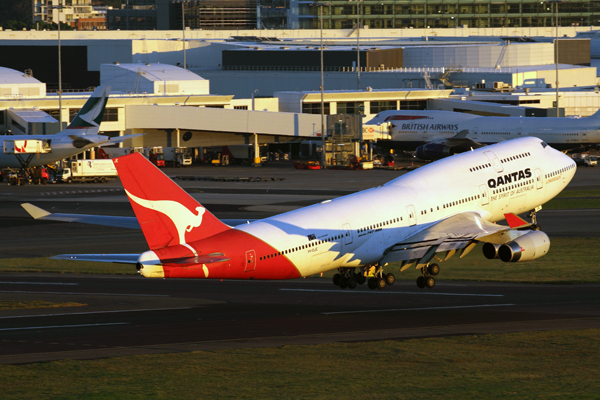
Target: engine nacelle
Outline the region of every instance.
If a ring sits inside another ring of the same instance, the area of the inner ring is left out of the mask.
[[[437,160],[455,154],[452,152],[452,148],[446,145],[437,143],[429,143],[424,145],[417,147],[416,152],[417,157],[422,160]]]
[[[499,257],[499,249],[501,245],[490,243],[484,243],[482,247],[483,252],[484,256],[488,259],[498,259]]]
[[[549,237],[544,232],[538,231],[532,231],[508,243],[501,245],[498,251],[498,255],[501,260],[505,262],[518,262],[531,260],[539,258],[545,255],[549,251],[550,243]]]

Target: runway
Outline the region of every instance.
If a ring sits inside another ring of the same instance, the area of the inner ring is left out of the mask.
[[[87,306],[44,309],[0,311],[0,364],[15,364],[64,359],[84,359],[136,354],[151,354],[232,348],[339,342],[365,342],[366,347],[379,340],[559,329],[600,328],[599,285],[534,285],[439,281],[433,290],[418,290],[412,281],[400,281],[382,291],[372,291],[363,286],[353,291],[343,291],[333,286],[328,279],[306,279],[287,281],[152,280],[136,276],[127,277],[60,274],[25,274],[1,273],[0,278],[0,300],[36,300],[83,303]],[[29,202],[55,212],[82,213],[133,216],[132,212],[119,183],[103,185],[0,186],[0,258],[43,257],[64,253],[129,253],[146,251],[147,247],[141,231],[77,224],[37,221],[30,218],[20,206],[21,202]],[[172,170],[172,172],[202,175],[273,176],[284,180],[251,183],[191,181],[178,182],[219,218],[261,218],[388,182],[400,174],[394,171],[298,171],[287,168],[243,169],[208,169]],[[538,215],[539,224],[549,236],[598,237],[600,208],[589,210],[542,211]],[[600,169],[579,169],[570,189],[600,188]]]
[[[0,364],[15,364],[64,359],[86,359],[138,354],[151,354],[232,348],[385,340],[469,334],[499,333],[534,330],[600,328],[600,303],[597,296],[600,285],[530,285],[441,281],[429,292],[417,289],[413,282],[398,282],[382,291],[372,291],[363,286],[351,291],[338,290],[328,280],[306,279],[291,281],[254,281],[152,280],[139,277],[115,277],[3,274],[0,283],[0,299],[24,300],[77,301],[88,306],[53,309],[13,310],[0,312]]]

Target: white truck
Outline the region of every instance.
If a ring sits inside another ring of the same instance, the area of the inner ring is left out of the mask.
[[[192,157],[185,153],[186,149],[181,147],[163,147],[162,150],[163,157],[165,162],[165,166],[172,167],[177,167],[188,166],[192,164]]]
[[[97,160],[71,160],[68,168],[64,168],[58,171],[57,176],[57,182],[74,183],[104,183],[110,180],[115,180],[118,176],[117,171],[112,160],[110,159],[101,159]]]

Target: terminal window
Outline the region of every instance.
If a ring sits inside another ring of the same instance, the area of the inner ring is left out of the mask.
[[[371,101],[370,104],[370,114],[376,114],[383,111],[390,110],[396,110],[397,108],[397,101]]]
[[[104,122],[114,122],[118,121],[118,108],[106,108],[103,115],[102,120]]]
[[[427,109],[427,100],[409,100],[405,101],[400,101],[400,105],[399,109],[402,110],[423,110]]]
[[[318,103],[303,103],[302,106],[302,113],[313,114],[321,114],[321,104],[320,102]],[[330,114],[330,103],[326,102],[325,104],[324,102],[324,114]]]

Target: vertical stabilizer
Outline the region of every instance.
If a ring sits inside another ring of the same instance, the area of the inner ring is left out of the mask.
[[[188,243],[208,237],[224,231],[230,228],[213,215],[142,155],[136,153],[113,159],[124,188],[151,250],[174,245]]]
[[[109,86],[98,86],[87,101],[65,130],[59,133],[65,135],[97,135],[99,131],[99,128],[109,96],[111,87]]]

